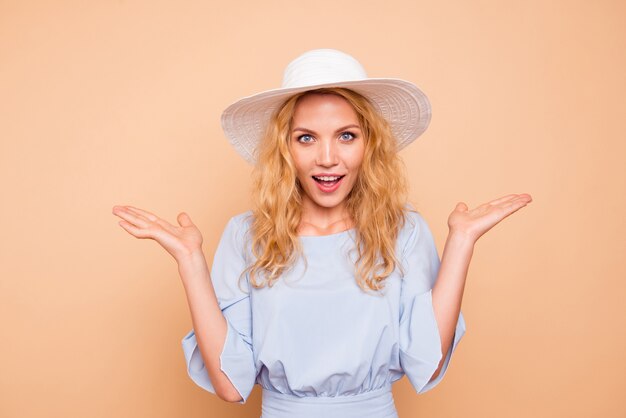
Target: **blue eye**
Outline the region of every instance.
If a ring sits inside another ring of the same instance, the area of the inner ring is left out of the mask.
[[[353,133],[349,132],[344,132],[341,134],[341,138],[347,141],[351,141],[352,140],[356,137]]]
[[[297,137],[297,141],[303,143],[307,143],[312,141],[312,136],[308,134],[304,134]]]

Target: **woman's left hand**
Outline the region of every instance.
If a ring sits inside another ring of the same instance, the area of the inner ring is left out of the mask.
[[[448,225],[450,230],[450,234],[457,233],[461,234],[465,236],[474,243],[486,232],[502,220],[526,205],[533,200],[529,194],[510,194],[483,204],[469,211],[466,204],[462,202],[458,203],[448,219]]]

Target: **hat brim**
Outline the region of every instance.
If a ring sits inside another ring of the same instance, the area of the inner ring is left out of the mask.
[[[255,150],[273,113],[290,96],[297,93],[324,87],[345,87],[355,91],[367,97],[381,114],[390,124],[393,133],[397,140],[397,149],[400,150],[419,137],[428,127],[431,117],[431,107],[427,96],[414,84],[404,80],[389,78],[368,78],[368,79],[311,85],[299,87],[274,89],[243,98],[228,106],[221,115],[221,125],[228,140],[242,157],[251,164],[255,164],[256,160]]]

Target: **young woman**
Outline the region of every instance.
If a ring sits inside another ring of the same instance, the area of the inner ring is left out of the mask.
[[[406,374],[418,394],[428,391],[442,380],[456,347],[465,332],[465,322],[460,309],[467,272],[476,240],[493,226],[531,201],[529,194],[511,194],[471,209],[459,202],[448,218],[449,233],[440,262],[431,231],[423,217],[407,203],[407,187],[397,151],[414,140],[429,126],[430,108],[427,98],[416,86],[403,80],[367,78],[361,65],[353,57],[336,50],[312,50],[293,60],[285,71],[282,87],[239,100],[223,112],[222,124],[229,140],[246,160],[254,164],[254,209],[230,218],[218,246],[210,273],[202,251],[202,235],[186,213],[179,214],[177,227],[145,210],[129,206],[114,206],[114,214],[124,219],[119,224],[134,237],[155,239],[176,259],[189,304],[194,328],[182,340],[189,375],[198,385],[227,401],[245,403],[255,383],[262,385],[262,418],[360,417],[384,418],[397,416],[390,385]]]

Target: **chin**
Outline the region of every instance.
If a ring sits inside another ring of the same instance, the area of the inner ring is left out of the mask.
[[[311,199],[316,205],[321,207],[328,208],[333,208],[338,206],[341,204],[346,201],[347,196],[340,196],[342,197],[325,198]]]

